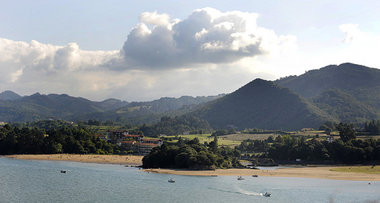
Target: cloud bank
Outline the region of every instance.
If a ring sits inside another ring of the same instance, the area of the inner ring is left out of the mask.
[[[127,69],[128,68],[175,68],[194,65],[192,64],[205,64],[209,63],[218,64],[229,63],[237,61],[245,57],[253,57],[267,53],[291,39],[291,37],[284,36],[279,37],[271,30],[259,27],[256,22],[258,15],[254,13],[247,13],[238,11],[226,12],[222,12],[212,8],[205,8],[196,10],[187,18],[183,20],[171,19],[167,14],[161,14],[145,12],[140,17],[140,22],[130,33],[121,51]]]
[[[77,43],[69,43],[64,46],[45,44],[35,41],[28,42],[16,41],[0,38],[0,84],[3,90],[10,89],[22,94],[30,94],[38,91],[42,93],[64,93],[96,99],[111,97],[134,100],[140,100],[157,98],[162,96],[199,95],[216,94],[232,90],[254,78],[254,64],[266,57],[272,55],[279,55],[288,51],[288,47],[294,47],[296,43],[295,36],[279,36],[272,30],[257,25],[258,14],[236,11],[224,12],[211,8],[204,8],[193,11],[187,18],[182,20],[172,18],[168,15],[155,12],[145,12],[140,15],[139,22],[130,32],[124,44],[120,50],[110,51],[91,51],[81,50]],[[222,85],[217,85],[222,78],[226,82]],[[172,85],[182,83],[181,87]]]

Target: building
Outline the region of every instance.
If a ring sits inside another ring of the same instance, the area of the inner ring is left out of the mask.
[[[106,135],[107,141],[115,144],[122,147],[123,148],[127,151],[133,151],[134,154],[143,155],[149,154],[151,150],[155,147],[160,147],[163,143],[163,141],[159,139],[147,139],[142,135],[137,135],[129,134],[128,131],[107,131]]]
[[[155,147],[158,147],[162,145],[163,144],[162,140],[154,139],[140,139],[139,141],[137,140],[125,140],[120,142],[121,146],[127,151],[133,151],[134,154],[140,155],[144,155],[149,154],[151,150]]]
[[[334,137],[332,136],[328,136],[326,139],[326,140],[328,143],[332,143],[334,141]]]

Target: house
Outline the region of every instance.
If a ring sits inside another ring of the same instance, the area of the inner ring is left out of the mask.
[[[332,143],[334,141],[334,137],[332,136],[328,136],[326,139],[326,140],[328,143]]]
[[[155,147],[161,146],[163,143],[163,141],[159,139],[150,139],[144,138],[144,136],[143,135],[139,135],[129,134],[129,132],[124,130],[114,130],[112,131],[107,131],[106,135],[107,141],[115,144],[122,147],[127,151],[133,151],[134,154],[143,155],[149,154],[151,150]]]
[[[121,141],[120,143],[122,147],[126,149],[126,151],[133,151],[134,153],[135,154],[140,155],[144,155],[149,154],[151,150],[155,147],[158,147],[162,145],[162,140],[152,139],[142,139],[139,141],[133,140],[129,140]]]

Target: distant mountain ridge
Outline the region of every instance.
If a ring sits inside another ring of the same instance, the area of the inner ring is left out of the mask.
[[[21,96],[11,91],[7,90],[8,91],[1,92],[0,95],[0,100],[15,100],[21,98]]]
[[[7,91],[0,94],[4,96],[0,101],[0,121],[23,122],[52,118],[68,120],[86,120],[90,119],[105,120],[110,120],[125,119],[128,121],[154,122],[167,112],[170,114],[176,114],[170,112],[181,109],[188,109],[181,111],[189,112],[189,106],[196,105],[206,102],[218,97],[219,96],[199,97],[184,96],[179,98],[163,98],[149,102],[134,102],[130,103],[116,99],[109,99],[99,102],[91,101],[87,99],[79,97],[73,97],[66,94],[51,94],[45,95],[38,93],[29,96],[17,97],[9,91]]]
[[[146,102],[128,102],[115,99],[110,99],[100,102],[91,101],[85,98],[54,94],[45,95],[37,94],[22,97],[10,91],[0,93],[0,121],[24,122],[50,118],[69,120],[85,120],[89,119],[104,120],[116,120],[131,124],[155,123],[163,116],[177,116],[189,114],[207,120],[214,129],[231,127],[295,130],[307,127],[318,128],[324,121],[341,122],[354,122],[361,123],[368,120],[380,119],[380,70],[350,63],[346,63],[338,65],[331,65],[315,70],[311,70],[299,76],[291,76],[274,81],[267,81],[260,79],[256,79],[230,94],[205,97],[193,97],[185,96],[178,98],[172,98],[164,97],[157,100]]]

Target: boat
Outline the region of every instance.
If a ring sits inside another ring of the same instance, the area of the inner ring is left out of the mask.
[[[262,195],[265,197],[270,197],[271,195],[271,193],[266,192]]]
[[[241,176],[239,176],[238,175],[237,180],[243,180],[245,179]]]
[[[167,181],[170,183],[175,183],[175,179],[173,178],[171,178]]]
[[[60,173],[66,173],[66,171],[65,170],[61,170]]]
[[[254,174],[256,175],[252,175],[252,177],[258,177],[258,175]]]

